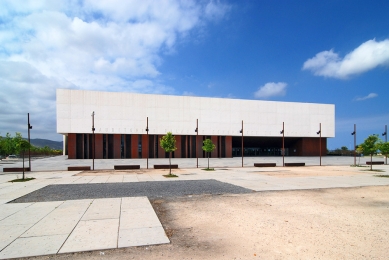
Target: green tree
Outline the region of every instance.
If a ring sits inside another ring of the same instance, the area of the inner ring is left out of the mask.
[[[209,156],[212,151],[216,148],[215,144],[213,144],[211,139],[205,139],[203,142],[202,150],[203,149],[206,153],[207,151],[208,157],[208,165],[207,169],[209,170]]]
[[[169,153],[169,175],[173,175],[171,173],[171,153],[177,149],[176,144],[176,140],[174,136],[173,136],[171,132],[168,132],[167,134],[160,139],[160,145],[163,150],[164,148],[164,151]]]
[[[389,154],[389,142],[383,142],[379,145],[379,149],[384,156],[385,154],[386,158],[387,158]]]
[[[377,134],[374,134],[365,139],[363,143],[358,146],[358,149],[362,151],[363,154],[367,154],[370,155],[371,163],[371,169],[369,170],[372,170],[372,158],[373,154],[375,154],[379,148],[381,143],[379,138]]]
[[[24,163],[25,151],[28,151],[29,147],[30,149],[30,144],[27,140],[23,139],[17,139],[18,143],[17,142],[16,147],[21,153],[22,151],[23,161],[23,179],[25,179],[25,170]]]

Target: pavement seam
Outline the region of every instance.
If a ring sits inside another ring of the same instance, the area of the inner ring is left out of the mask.
[[[86,209],[74,227],[68,235],[65,240],[62,244],[58,250],[56,254],[59,254],[59,252],[62,248],[69,238],[70,236],[78,225],[85,214],[88,210],[95,200],[94,198],[91,203],[89,203],[88,207]]]
[[[123,201],[123,197],[121,197],[120,209],[119,214],[119,221],[118,230],[117,235],[118,233],[117,237],[117,241],[116,248],[118,248],[120,235],[120,227],[121,215],[122,211],[121,210]]]

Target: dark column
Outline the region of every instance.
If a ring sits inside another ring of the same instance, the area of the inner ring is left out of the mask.
[[[218,136],[211,136],[211,140],[213,144],[215,144],[216,147],[213,152],[211,152],[210,158],[217,158],[218,156],[218,146],[219,148],[218,139],[219,139]]]
[[[197,150],[198,158],[204,158],[203,156],[203,152],[202,148],[203,144],[203,136],[199,135],[197,139]]]
[[[174,136],[176,140],[176,145],[177,149],[174,152],[174,158],[181,158],[182,152],[181,146],[182,142],[181,137],[180,135],[175,135],[177,136]]]
[[[101,134],[95,134],[95,159],[103,159],[103,135]]]
[[[138,135],[136,134],[132,134],[131,137],[131,158],[136,158],[140,157],[138,155]]]
[[[76,146],[77,148],[76,141],[76,134],[74,133],[69,133],[68,136],[68,159],[76,159]]]
[[[149,150],[147,146],[148,144],[148,135],[142,135],[142,158],[145,158],[146,159],[148,155],[147,156],[148,150]]]
[[[121,157],[121,134],[114,134],[113,137],[113,158],[116,159],[120,159]]]
[[[226,158],[231,158],[232,156],[232,136],[226,136],[225,140],[226,154]]]

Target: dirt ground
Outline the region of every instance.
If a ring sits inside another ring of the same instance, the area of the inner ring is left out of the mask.
[[[151,201],[171,241],[171,244],[79,253],[33,258],[38,259],[54,258],[59,259],[389,259],[389,252],[389,186],[291,191],[261,192],[236,195],[197,196]]]

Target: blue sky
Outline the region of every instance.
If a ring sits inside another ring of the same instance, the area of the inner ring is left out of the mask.
[[[361,142],[370,134],[382,134],[385,125],[389,124],[388,98],[389,94],[389,1],[263,1],[227,1],[177,1],[173,0],[159,1],[104,1],[100,0],[70,1],[0,1],[0,134],[19,132],[26,136],[26,114],[30,111],[33,128],[32,137],[62,140],[61,136],[56,134],[55,103],[55,88],[66,88],[106,91],[118,91],[248,99],[336,104],[336,137],[328,140],[328,149],[346,146],[352,149],[353,143],[352,133],[353,123],[357,124],[357,143]]]

